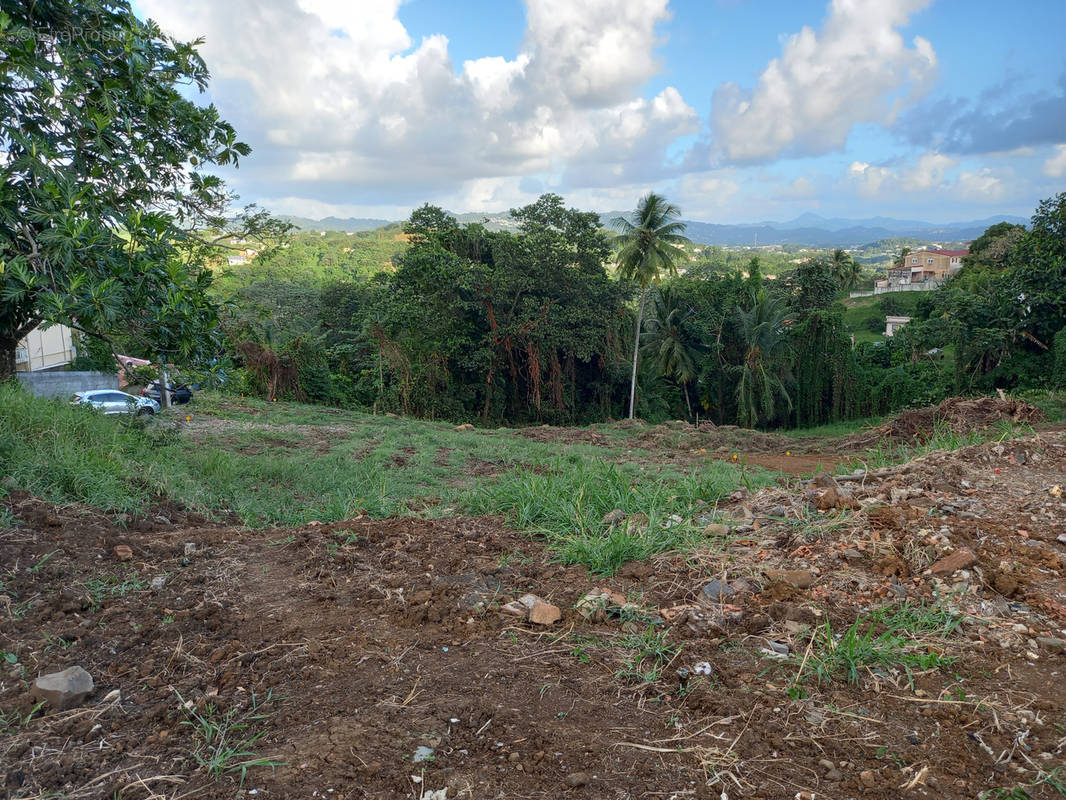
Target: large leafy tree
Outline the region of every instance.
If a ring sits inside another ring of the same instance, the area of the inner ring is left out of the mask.
[[[676,274],[676,264],[683,254],[681,247],[690,241],[683,235],[686,225],[680,221],[680,209],[658,194],[648,193],[639,202],[631,218],[619,217],[614,220],[614,225],[621,235],[621,244],[617,256],[619,274],[623,279],[635,281],[641,288],[638,310],[633,356],[629,406],[629,419],[634,415],[638,359],[643,316],[648,286],[659,281],[663,273]]]
[[[861,265],[848,253],[841,249],[835,249],[830,258],[833,274],[842,291],[851,292],[858,283],[862,273]]]
[[[10,0],[0,14],[0,379],[13,371],[16,342],[40,323],[63,323],[102,339],[117,337],[147,354],[166,353],[172,360],[188,360],[217,348],[218,310],[208,294],[211,273],[203,267],[214,247],[231,245],[235,237],[253,235],[263,240],[284,232],[284,226],[255,210],[241,216],[239,226],[226,218],[232,199],[220,178],[204,170],[216,165],[234,165],[251,151],[212,105],[198,105],[186,97],[187,89],[206,90],[209,75],[195,43],[183,43],[164,35],[154,23],[136,18],[128,0]]]

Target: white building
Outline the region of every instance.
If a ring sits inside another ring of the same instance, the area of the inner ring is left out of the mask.
[[[47,327],[39,326],[30,332],[16,347],[16,370],[29,372],[53,369],[69,365],[76,356],[73,332],[66,325],[57,324]]]

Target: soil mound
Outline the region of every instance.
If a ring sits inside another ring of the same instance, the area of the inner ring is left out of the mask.
[[[927,442],[938,432],[945,430],[960,434],[988,428],[1000,422],[1009,422],[1019,424],[1033,424],[1044,420],[1044,414],[1038,407],[1016,398],[987,396],[976,398],[951,397],[946,399],[938,405],[905,411],[869,432],[850,439],[847,443],[853,447],[865,446],[884,439],[900,442]]]

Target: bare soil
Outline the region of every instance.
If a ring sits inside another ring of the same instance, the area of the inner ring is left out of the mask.
[[[0,652],[13,655],[0,663],[0,794],[5,797],[134,798],[558,798],[973,798],[997,788],[1024,786],[1032,798],[1061,797],[1048,783],[1031,784],[1066,761],[1066,653],[1052,641],[1066,639],[1066,506],[1056,490],[1066,475],[1066,437],[1052,433],[927,456],[902,467],[820,484],[800,481],[737,496],[721,510],[732,520],[733,535],[705,549],[629,565],[609,579],[551,562],[543,546],[492,518],[352,520],[341,523],[257,531],[214,523],[165,504],[139,519],[117,519],[86,508],[55,508],[19,492],[2,500],[18,525],[0,533]],[[957,632],[924,640],[923,648],[956,659],[949,668],[907,672],[891,666],[862,668],[857,680],[793,681],[810,654],[810,630],[827,622],[841,632],[862,612],[899,603],[938,599],[963,617]],[[203,717],[245,719],[254,697],[263,716],[230,736],[262,735],[248,750],[279,765],[213,775],[196,761],[197,739],[185,701]],[[66,711],[32,711],[27,685],[37,676],[78,664],[94,675],[95,691],[82,706]],[[619,673],[634,654],[631,637],[655,621],[677,649],[657,680],[641,683]],[[594,585],[626,595],[642,612],[591,623],[573,607]],[[562,607],[561,623],[540,628],[499,612],[500,605],[528,591]],[[940,578],[927,571],[936,560],[964,546],[975,551],[976,565]],[[701,587],[714,577],[735,587],[728,604],[702,599]],[[805,589],[771,570],[806,572]],[[790,646],[789,658],[775,658],[769,643]],[[134,558],[121,562],[112,549],[124,543]],[[433,749],[430,759],[413,763],[419,746]],[[694,678],[699,663],[710,664],[711,676]],[[156,576],[167,577],[161,590],[147,588]]]

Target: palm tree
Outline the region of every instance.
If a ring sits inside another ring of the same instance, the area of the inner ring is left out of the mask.
[[[842,290],[848,292],[852,291],[857,284],[861,273],[861,266],[852,256],[841,249],[836,249],[833,253],[831,259],[833,273]]]
[[[690,242],[682,235],[686,225],[680,221],[680,209],[658,194],[648,193],[638,203],[631,220],[621,216],[612,223],[621,234],[621,246],[617,255],[617,262],[620,276],[627,280],[635,280],[641,288],[635,337],[629,408],[629,419],[633,418],[635,401],[638,358],[645,300],[648,286],[660,279],[662,273],[676,274],[676,262],[683,253],[679,246]]]
[[[683,323],[692,313],[670,287],[665,287],[654,296],[654,315],[648,321],[648,330],[641,348],[646,356],[651,358],[659,373],[674,380],[682,387],[689,418],[692,419],[692,409],[687,385],[696,377],[696,350],[684,336]]]
[[[741,344],[744,354],[743,363],[731,368],[738,378],[735,393],[738,410],[738,422],[741,426],[754,427],[760,419],[771,419],[777,410],[776,401],[781,400],[789,410],[792,404],[783,379],[777,368],[788,356],[789,344],[784,324],[785,310],[776,300],[765,298],[746,310],[737,307],[736,314]]]

